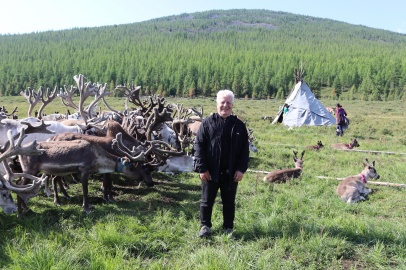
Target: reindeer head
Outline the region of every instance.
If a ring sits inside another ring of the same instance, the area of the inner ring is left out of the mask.
[[[362,173],[363,174],[366,176],[368,175],[369,177],[367,178],[379,179],[380,177],[375,168],[375,161],[372,162],[372,166],[369,162],[367,158],[365,158],[366,163],[363,163],[364,167],[364,169]]]
[[[324,146],[321,141],[317,141],[319,142],[317,144],[318,148],[320,148],[324,147]]]
[[[11,191],[6,189],[0,189],[0,206],[5,214],[12,214],[16,212],[17,212],[17,208],[15,204],[11,195]],[[2,186],[0,181],[0,187]]]
[[[293,151],[294,155],[294,158],[293,159],[295,163],[296,168],[302,168],[302,165],[304,161],[303,162],[303,157],[305,153],[305,151],[302,152],[301,155],[300,159],[297,158],[297,153],[298,153],[297,151]]]
[[[353,146],[351,147],[359,147],[360,146],[355,138],[353,139],[351,139],[351,143],[349,143]]]

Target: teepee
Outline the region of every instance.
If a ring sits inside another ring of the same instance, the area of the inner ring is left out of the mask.
[[[272,124],[279,122],[289,127],[307,125],[313,126],[332,125],[336,124],[336,120],[317,99],[308,86],[301,77],[304,73],[303,69],[297,76],[297,72],[295,69],[296,85],[284,103],[289,105],[289,109],[286,114],[283,114],[283,106],[279,111],[277,116]]]

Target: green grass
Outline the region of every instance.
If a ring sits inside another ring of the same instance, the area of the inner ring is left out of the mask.
[[[343,137],[335,137],[335,127],[305,127],[291,129],[260,120],[261,116],[268,115],[274,116],[284,101],[266,100],[236,100],[234,110],[251,127],[255,129],[256,145],[260,152],[251,155],[249,169],[271,171],[278,168],[294,168],[292,150],[300,150],[307,145],[315,145],[320,139],[326,147],[318,152],[305,152],[304,173],[301,179],[292,180],[285,184],[269,184],[262,181],[264,175],[247,172],[238,188],[235,232],[239,240],[235,241],[223,234],[221,227],[222,222],[221,199],[217,197],[213,215],[213,237],[208,240],[198,238],[199,224],[200,181],[196,174],[185,174],[174,176],[154,173],[155,186],[149,189],[144,185],[139,187],[115,174],[114,183],[119,189],[114,193],[117,203],[103,204],[99,177],[90,182],[89,199],[95,210],[89,215],[82,214],[82,200],[81,185],[73,184],[68,192],[73,198],[60,207],[53,205],[53,199],[41,195],[29,201],[29,205],[36,213],[21,221],[14,215],[0,214],[0,268],[8,269],[245,269],[406,269],[406,263],[406,201],[404,187],[368,186],[374,190],[365,202],[349,205],[341,201],[334,193],[339,181],[318,179],[314,176],[344,177],[361,173],[363,168],[362,164],[365,157],[376,161],[376,168],[381,177],[379,181],[406,184],[404,173],[405,155],[379,155],[331,150],[330,144],[341,142],[349,143],[351,138],[357,138],[361,149],[406,153],[406,129],[404,103],[400,101],[384,102],[341,101],[351,120],[350,128]],[[191,100],[171,100],[170,102],[182,102],[187,106],[203,105],[206,115],[216,111],[214,99],[195,99]],[[20,117],[26,114],[27,106],[20,97],[1,98],[0,106],[5,104],[10,111],[15,103],[20,107]],[[110,102],[114,108],[122,108],[123,100],[111,98]],[[321,99],[325,106],[334,106],[337,101]],[[60,101],[54,101],[55,107],[60,107]],[[289,146],[271,144],[285,144]]]

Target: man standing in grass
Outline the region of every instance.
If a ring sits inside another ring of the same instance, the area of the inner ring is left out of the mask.
[[[217,93],[217,113],[205,118],[202,123],[197,134],[195,142],[195,156],[196,168],[200,175],[202,182],[202,197],[200,207],[200,213],[201,229],[199,233],[199,237],[210,237],[212,224],[211,219],[213,205],[219,188],[220,189],[223,207],[223,227],[227,234],[233,234],[233,229],[235,213],[235,199],[238,183],[242,179],[247,168],[249,157],[249,147],[248,136],[245,124],[234,115],[231,115],[234,102],[234,95],[232,91],[228,90],[222,90]]]

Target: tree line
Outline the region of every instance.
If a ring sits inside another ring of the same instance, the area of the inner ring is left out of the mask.
[[[285,98],[294,84],[293,71],[301,61],[306,62],[304,79],[318,98],[323,87],[332,87],[331,98],[378,100],[406,99],[406,36],[398,33],[349,24],[336,21],[286,13],[263,10],[232,10],[224,11],[215,10],[161,18],[139,23],[89,28],[83,28],[18,35],[0,35],[0,95],[17,95],[29,87],[36,89],[40,86],[51,88],[74,84],[73,75],[84,74],[92,82],[107,83],[112,90],[118,85],[131,84],[141,85],[145,94],[159,94],[165,96],[185,96],[196,95],[211,96],[221,89],[232,89],[238,97],[261,98]]]

